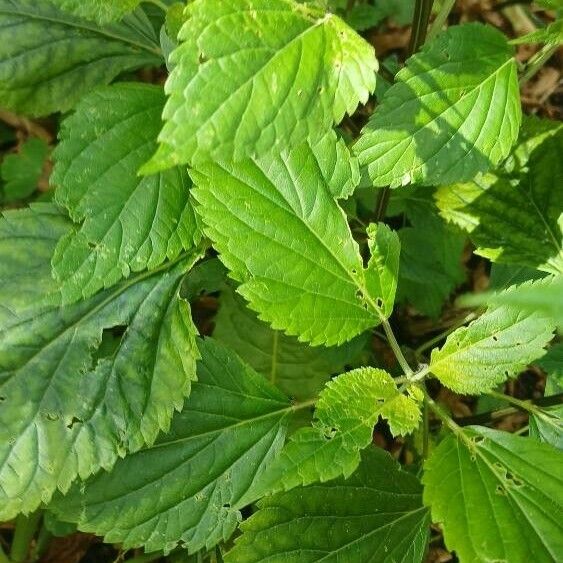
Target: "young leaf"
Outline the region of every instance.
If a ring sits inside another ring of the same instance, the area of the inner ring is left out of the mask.
[[[55,197],[58,203],[66,207],[73,219],[82,223],[77,231],[72,231],[58,244],[53,261],[54,274],[60,282],[64,302],[71,302],[92,295],[100,289],[109,287],[132,272],[155,269],[167,259],[175,259],[182,251],[193,249],[201,237],[189,197],[190,180],[186,172],[178,168],[147,177],[137,176],[137,169],[155,149],[165,97],[161,87],[136,83],[124,83],[99,89],[82,99],[74,114],[63,122],[59,144],[54,153],[56,163],[51,180],[57,188]]]
[[[324,482],[343,475],[347,477],[355,471],[360,459],[360,450],[371,444],[373,428],[380,416],[387,419],[393,435],[408,434],[418,427],[420,416],[420,407],[414,399],[402,393],[388,373],[380,369],[364,367],[350,371],[330,381],[319,395],[312,427],[299,429],[290,439],[279,455],[266,470],[249,494],[247,500],[259,498],[264,495],[287,490],[319,481]]]
[[[358,181],[356,162],[350,159],[342,143],[336,143],[332,134],[316,145],[303,144],[288,151],[273,152],[260,159],[241,161],[237,163],[209,163],[192,172],[195,185],[194,197],[200,203],[198,210],[206,227],[205,231],[234,278],[242,283],[238,289],[262,319],[270,323],[274,329],[283,329],[287,334],[298,336],[301,341],[329,345],[341,344],[380,322],[391,308],[396,276],[398,246],[395,235],[381,227],[386,234],[381,240],[386,244],[364,269],[358,247],[352,236],[344,214],[334,198],[351,192],[350,187]],[[375,239],[370,244],[372,248],[378,244]]]
[[[428,537],[429,514],[422,504],[422,489],[417,478],[401,469],[388,453],[376,448],[370,448],[363,453],[361,465],[351,477],[297,489],[262,499],[258,504],[259,510],[242,524],[243,535],[236,540],[235,546],[225,557],[226,563],[279,562],[297,560],[308,563],[320,561],[341,561],[393,563],[399,561],[416,563],[423,561]]]
[[[160,65],[162,61],[151,24],[143,13],[128,16],[120,23],[101,27],[63,12],[47,0],[0,0],[0,32],[2,39],[0,46],[0,97],[3,106],[31,115],[45,115],[58,111],[66,111],[95,86],[108,83],[121,73],[145,66]]]
[[[355,361],[366,344],[366,338],[360,336],[338,347],[311,347],[281,333],[273,330],[257,318],[244,302],[230,287],[225,285],[222,289],[220,297],[220,308],[215,320],[214,338],[230,347],[245,361],[290,396],[300,400],[315,398],[331,375],[342,371],[345,366]]]
[[[436,194],[437,203],[443,217],[469,232],[470,237],[478,247],[478,253],[494,261],[528,266],[552,273],[563,272],[563,244],[561,202],[563,198],[563,164],[560,157],[563,152],[563,125],[552,124],[548,133],[543,132],[537,136],[542,140],[526,158],[523,154],[534,140],[524,141],[514,160],[523,168],[514,172],[501,172],[499,176],[488,174],[470,183],[441,187]]]
[[[50,0],[53,4],[57,5],[60,9],[86,19],[95,21],[100,25],[102,25],[119,20],[125,15],[131,12],[140,4],[141,0]]]
[[[523,311],[517,307],[507,305],[492,306],[481,316],[466,327],[459,328],[449,335],[443,347],[432,350],[430,365],[430,371],[446,386],[458,393],[467,394],[479,394],[492,389],[510,377],[517,375],[524,367],[544,354],[546,345],[553,337],[554,324],[550,317],[539,311]],[[511,289],[504,292],[508,294],[515,290]]]
[[[7,212],[0,223],[0,262],[10,265],[2,275],[9,282],[0,286],[0,301],[3,305],[0,328],[0,493],[0,519],[9,519],[19,512],[28,512],[50,499],[55,489],[66,490],[76,476],[86,477],[99,469],[111,467],[118,457],[154,441],[158,432],[167,429],[174,409],[180,409],[195,376],[195,362],[198,355],[188,304],[179,298],[178,291],[183,275],[198,256],[185,256],[152,272],[139,275],[86,301],[67,307],[60,307],[60,299],[50,275],[50,255],[56,242],[53,233],[62,231],[62,220],[52,206],[37,206],[28,210]],[[102,341],[121,335],[109,350],[103,350]],[[22,286],[27,303],[19,297]],[[46,296],[44,290],[55,291]]]
[[[164,113],[165,123],[160,138],[161,148],[143,170],[150,172],[183,163],[195,164],[207,160],[236,160],[265,153],[322,134],[347,114],[353,113],[359,102],[365,103],[374,89],[377,64],[372,47],[336,16],[322,12],[316,7],[288,0],[196,0],[187,6],[188,19],[178,36],[182,42],[170,57],[174,68],[165,86],[169,97]]]
[[[535,437],[541,441],[546,442],[563,451],[563,405],[548,408],[544,408],[536,414],[530,415],[529,424],[529,430],[530,436]],[[545,396],[555,395],[563,392],[563,344],[559,343],[550,347],[546,355],[536,362],[547,374],[545,386]]]
[[[431,507],[433,521],[442,525],[447,549],[455,550],[460,560],[466,562],[499,561],[533,561],[539,563],[556,561],[563,548],[561,516],[563,508],[563,481],[561,477],[562,454],[550,446],[533,440],[482,427],[472,427],[463,430],[463,436],[450,435],[435,449],[426,464],[423,479],[425,504]]]
[[[35,191],[42,172],[44,163],[49,151],[47,144],[41,139],[35,138],[31,138],[21,145],[20,151],[16,154],[11,154],[5,157],[0,168],[0,174],[4,183],[3,188],[4,202],[10,202],[28,197]]]
[[[374,185],[395,187],[412,183],[441,184],[472,179],[478,171],[487,171],[507,156],[518,134],[521,116],[516,64],[513,58],[513,51],[503,34],[491,27],[476,23],[452,27],[424,46],[420,52],[409,59],[405,68],[397,74],[396,82],[385,94],[355,146],[361,165],[365,166]]]
[[[123,543],[124,549],[143,546],[146,551],[163,550],[168,553],[182,541],[191,553],[228,539],[241,519],[235,505],[283,443],[288,415],[295,409],[279,391],[223,347],[209,339],[199,343],[201,358],[197,369],[198,381],[193,384],[192,392],[181,413],[175,415],[169,432],[159,438],[154,445],[118,461],[110,473],[101,473],[82,485],[76,485],[65,498],[59,495],[50,506],[60,518],[77,522],[80,530],[103,535],[105,541]]]

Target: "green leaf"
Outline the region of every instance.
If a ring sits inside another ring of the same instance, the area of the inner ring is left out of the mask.
[[[491,390],[510,377],[517,375],[525,366],[545,354],[545,347],[552,338],[554,325],[550,318],[541,311],[523,311],[517,307],[507,305],[493,306],[481,316],[466,327],[459,328],[449,335],[443,346],[432,351],[429,369],[444,385],[459,393],[466,394],[478,394]],[[503,293],[508,294],[515,290],[511,289]]]
[[[436,214],[435,207],[429,198],[432,191],[425,187],[416,189],[412,196],[412,203],[407,199],[405,211],[411,225],[398,231],[401,247],[401,255],[397,296],[397,300],[411,305],[421,313],[433,317],[438,317],[442,310],[444,303],[455,288],[465,280],[466,276],[462,261],[462,254],[464,249],[466,238],[446,226],[441,218]],[[398,190],[394,193],[399,193],[404,190]]]
[[[128,13],[132,12],[136,7],[140,4],[141,0],[52,0],[50,1],[62,10],[83,18],[94,21],[101,25],[119,20]]]
[[[412,183],[441,184],[472,179],[478,171],[487,171],[507,156],[518,134],[521,118],[517,70],[512,50],[503,34],[491,27],[476,23],[452,27],[424,46],[420,52],[409,59],[405,68],[397,74],[395,84],[387,90],[381,103],[375,111],[355,146],[361,165],[365,166],[374,185],[395,187]]]
[[[563,19],[559,19],[544,27],[532,32],[511,41],[512,44],[543,43],[551,45],[557,45],[563,43]]]
[[[382,563],[409,562],[421,562],[425,554],[428,536],[429,514],[422,504],[422,489],[417,478],[401,469],[388,453],[376,448],[370,448],[363,453],[360,468],[349,478],[309,486],[263,499],[258,503],[259,510],[242,524],[243,535],[236,540],[235,546],[225,557],[226,563],[282,562],[295,561],[310,563],[321,561],[352,561],[356,563],[375,561]]]
[[[0,288],[0,436],[0,519],[8,520],[20,512],[31,512],[42,502],[47,502],[57,487],[64,492],[76,476],[84,478],[101,468],[110,468],[118,457],[154,441],[158,432],[167,429],[174,409],[181,408],[195,374],[195,362],[198,355],[188,304],[179,298],[178,289],[184,273],[198,256],[185,256],[150,273],[143,273],[88,300],[69,307],[60,307],[60,298],[50,274],[50,257],[57,239],[54,235],[70,228],[51,205],[41,205],[21,211],[7,212],[0,222],[0,262],[9,266],[2,270]],[[114,349],[101,348],[104,335],[116,335]]]
[[[318,136],[343,119],[344,115],[353,113],[360,102],[365,103],[374,89],[377,64],[372,47],[336,16],[322,12],[318,8],[288,0],[196,0],[187,6],[188,21],[179,33],[180,46],[172,53],[171,62],[175,66],[165,86],[170,97],[164,112],[165,123],[160,137],[161,147],[142,171],[149,172],[188,162],[194,164],[209,160],[229,160],[262,155],[270,150],[302,142],[308,137]]]
[[[551,407],[545,407],[535,414],[530,415],[529,424],[529,431],[531,436],[548,443],[563,451],[563,405]],[[547,374],[545,389],[545,396],[547,396],[563,393],[563,342],[550,347],[546,355],[536,362]]]
[[[487,292],[485,293],[465,296],[458,301],[464,306],[472,306],[486,304],[491,304],[510,307],[528,314],[538,313],[550,319],[550,323],[554,323],[559,330],[563,329],[563,301],[560,297],[563,293],[563,275],[549,276],[511,287],[509,291],[498,293]]]
[[[220,308],[215,320],[214,338],[230,347],[247,363],[274,383],[286,394],[299,400],[314,398],[333,374],[339,373],[346,365],[354,362],[366,343],[366,338],[361,336],[339,347],[311,347],[272,329],[258,319],[254,313],[246,307],[244,301],[228,286],[224,286],[220,296]]]
[[[246,160],[236,163],[209,163],[191,172],[196,186],[194,194],[207,236],[211,239],[232,276],[241,283],[238,290],[249,302],[251,308],[273,327],[313,344],[336,345],[351,339],[380,321],[393,306],[388,300],[394,295],[393,268],[398,264],[396,237],[382,227],[381,239],[386,245],[370,261],[365,270],[358,247],[352,236],[344,214],[334,198],[349,194],[359,179],[355,160],[351,160],[343,143],[336,144],[332,133],[313,147],[303,144],[288,151],[276,152],[256,160]],[[381,283],[392,283],[380,295]],[[377,243],[376,237],[369,243],[373,250]]]
[[[420,420],[420,407],[414,399],[403,394],[397,387],[391,376],[383,370],[369,367],[364,367],[347,372],[330,381],[319,395],[312,427],[303,428],[294,433],[279,455],[266,470],[249,494],[247,500],[259,498],[266,495],[319,481],[324,482],[340,476],[348,477],[355,471],[360,460],[360,450],[371,444],[373,428],[380,416],[386,419],[394,435],[405,435],[417,428]]]
[[[533,267],[551,273],[563,272],[563,246],[561,202],[563,198],[563,164],[560,157],[563,152],[563,125],[553,122],[548,133],[542,131],[537,135],[541,142],[534,138],[523,140],[513,160],[521,167],[515,171],[501,172],[497,175],[488,174],[473,182],[442,187],[437,191],[436,200],[443,217],[469,232],[470,237],[478,247],[477,253],[494,261]],[[524,155],[530,147],[534,147],[529,155]]]
[[[455,550],[460,560],[466,563],[489,561],[533,561],[539,563],[556,561],[563,548],[563,529],[560,518],[563,508],[563,481],[561,477],[562,454],[550,446],[533,440],[482,427],[470,427],[458,436],[450,435],[433,452],[426,464],[423,479],[425,504],[431,507],[433,521],[442,525],[447,549]]]
[[[0,168],[0,174],[4,183],[3,189],[5,202],[11,202],[29,197],[36,190],[37,185],[42,173],[44,163],[47,157],[49,150],[48,146],[45,141],[37,138],[29,138],[21,147],[19,152],[15,154],[11,154],[5,157]]]
[[[109,287],[133,272],[157,268],[167,259],[174,259],[183,251],[193,249],[201,239],[189,195],[190,181],[186,172],[178,168],[147,177],[139,177],[136,171],[155,149],[165,97],[161,87],[137,83],[123,84],[100,88],[80,101],[74,114],[63,122],[59,144],[54,152],[56,163],[51,181],[57,188],[55,200],[67,209],[73,219],[82,223],[58,244],[53,261],[54,274],[60,282],[64,302],[70,302],[90,296],[102,288]]]
[[[123,549],[144,546],[146,551],[163,550],[168,553],[182,541],[191,553],[230,538],[241,517],[235,505],[283,444],[288,415],[295,409],[281,393],[228,350],[209,339],[198,343],[202,358],[198,364],[198,381],[193,384],[192,392],[181,413],[175,415],[169,432],[161,436],[153,446],[119,460],[110,473],[101,473],[82,485],[76,485],[67,496],[56,498],[51,507],[60,518],[77,522],[80,530],[103,535],[106,543],[123,543]]]
[[[2,39],[0,46],[0,96],[3,106],[24,113],[34,115],[45,115],[58,111],[66,111],[95,86],[108,83],[123,72],[150,65],[160,65],[162,61],[156,39],[150,23],[142,12],[125,17],[123,22],[102,27],[63,12],[46,0],[0,0],[0,32]]]

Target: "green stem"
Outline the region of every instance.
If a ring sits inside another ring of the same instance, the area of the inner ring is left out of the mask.
[[[433,0],[416,0],[413,16],[413,20],[410,40],[408,52],[409,56],[415,53],[425,42],[427,33],[429,20],[433,4]]]
[[[385,187],[380,190],[376,204],[375,217],[376,223],[384,220],[386,214],[386,210],[390,199],[390,187]]]
[[[468,442],[469,440],[461,427],[457,425],[454,421],[441,406],[432,399],[426,391],[424,391],[425,396],[425,400],[428,405],[433,412],[438,416],[447,427],[451,431],[457,436],[461,438],[463,441]]]
[[[520,86],[524,85],[528,81],[534,76],[555,53],[559,48],[559,44],[546,45],[532,57],[528,63],[524,72],[519,81]]]
[[[422,355],[423,352],[432,347],[446,338],[453,331],[478,317],[477,313],[472,313],[455,322],[450,326],[442,332],[427,341],[420,346],[415,350],[415,355],[417,358]]]
[[[53,536],[49,531],[43,523],[40,529],[38,534],[36,543],[32,552],[31,560],[36,561],[44,554],[48,547],[49,543]]]
[[[37,511],[27,516],[21,514],[16,520],[16,526],[11,548],[10,553],[10,558],[13,563],[21,563],[25,561],[28,555],[31,541],[36,531],[42,516],[41,511]]]
[[[10,561],[7,556],[1,544],[0,545],[0,563],[10,563]]]
[[[407,377],[412,376],[413,372],[402,352],[398,343],[395,337],[391,327],[387,319],[383,319],[382,324],[383,328],[388,340],[388,342],[397,360]]]
[[[423,436],[422,451],[422,455],[423,459],[427,459],[428,455],[429,447],[429,421],[428,402],[425,400],[423,404]]]
[[[449,15],[455,4],[455,0],[444,0],[442,5],[439,11],[428,32],[427,36],[426,41],[430,41],[436,37],[441,31]]]
[[[521,400],[511,396],[501,393],[494,391],[488,391],[488,395],[497,399],[505,401],[511,404],[520,409],[532,414],[538,413],[540,409],[533,404],[531,400]]]

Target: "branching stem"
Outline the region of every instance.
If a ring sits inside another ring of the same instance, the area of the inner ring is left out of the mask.
[[[16,524],[15,531],[10,552],[10,560],[14,563],[21,563],[27,560],[31,541],[36,531],[42,516],[41,511],[37,511],[29,515],[20,515],[16,520]]]
[[[387,337],[388,342],[397,360],[404,372],[407,377],[408,378],[413,375],[413,370],[412,370],[403,354],[390,325],[386,318],[382,322],[383,329]]]
[[[522,86],[532,78],[556,52],[559,48],[559,44],[547,44],[531,58],[526,66],[525,70],[519,81],[520,86]]]
[[[449,15],[455,4],[455,0],[444,0],[444,1],[439,11],[428,32],[426,40],[430,41],[438,35],[442,29]]]

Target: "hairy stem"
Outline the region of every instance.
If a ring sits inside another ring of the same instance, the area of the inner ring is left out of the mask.
[[[432,347],[446,338],[449,334],[465,324],[474,320],[479,316],[475,313],[471,313],[463,318],[455,322],[450,326],[446,329],[437,335],[425,342],[415,350],[415,356],[418,358],[424,352],[428,349]]]
[[[430,41],[438,35],[442,29],[449,15],[455,4],[455,0],[444,0],[444,1],[437,15],[428,32],[426,40]]]
[[[559,44],[546,45],[531,58],[526,66],[525,70],[519,81],[520,86],[524,85],[528,81],[535,76],[535,75],[556,52],[559,48]]]
[[[41,511],[37,511],[27,516],[23,515],[18,516],[16,520],[16,526],[11,548],[10,553],[10,560],[14,563],[21,563],[27,560],[31,541],[36,531],[42,516]]]
[[[401,350],[399,345],[395,337],[391,327],[387,319],[383,319],[382,324],[383,328],[388,340],[388,342],[397,360],[404,372],[408,377],[413,375],[413,371],[409,365]]]
[[[0,545],[0,563],[10,563],[10,562],[1,544]]]

